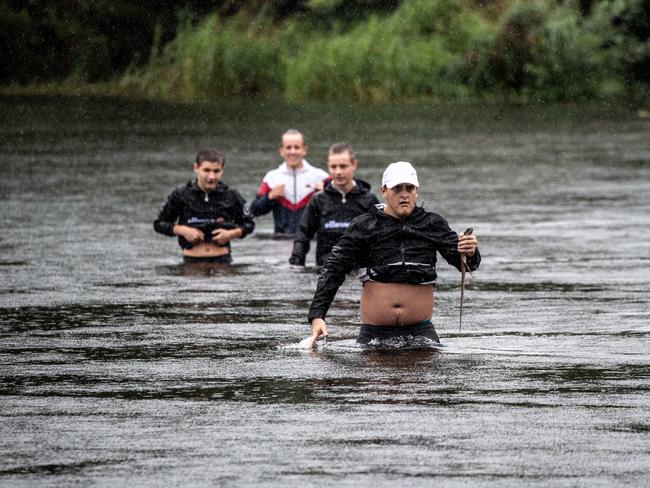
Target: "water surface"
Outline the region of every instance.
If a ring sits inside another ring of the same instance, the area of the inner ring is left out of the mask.
[[[650,475],[649,401],[650,269],[650,124],[629,107],[577,105],[547,107],[282,105],[261,102],[180,106],[113,99],[0,98],[0,189],[2,233],[0,239],[0,483],[9,486],[129,485],[310,486],[478,486],[641,486]],[[352,142],[360,159],[359,176],[377,187],[385,164],[399,159],[413,160],[419,171],[423,205],[444,215],[455,230],[474,227],[484,257],[481,269],[469,278],[462,331],[458,330],[459,273],[441,263],[434,322],[446,347],[436,350],[362,351],[353,344],[358,325],[359,284],[352,278],[343,284],[330,315],[330,340],[311,354],[295,347],[308,333],[306,313],[315,285],[315,267],[298,270],[287,265],[291,242],[271,239],[271,218],[258,219],[255,234],[233,244],[234,265],[210,268],[181,266],[176,242],[152,232],[152,222],[167,193],[190,178],[193,156],[203,146],[215,146],[227,155],[225,180],[251,201],[264,172],[276,166],[279,134],[290,126],[307,133],[310,162],[323,167],[328,144],[341,140]]]

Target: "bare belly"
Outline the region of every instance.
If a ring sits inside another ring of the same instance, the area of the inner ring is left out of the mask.
[[[216,244],[212,243],[199,243],[191,248],[183,250],[183,255],[187,256],[196,257],[211,257],[224,255],[230,253],[229,247],[225,246],[220,246]]]
[[[364,283],[361,295],[360,311],[362,324],[391,326],[412,325],[431,318],[433,311],[434,304],[433,285],[416,285],[400,283],[384,283],[368,281]]]

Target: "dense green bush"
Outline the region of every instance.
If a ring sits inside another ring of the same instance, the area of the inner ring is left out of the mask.
[[[532,59],[532,50],[537,40],[537,34],[544,24],[547,13],[542,3],[537,3],[516,4],[503,15],[498,33],[492,41],[485,46],[488,51],[488,59],[478,76],[483,86],[507,93],[512,92],[520,92],[528,82],[527,73],[527,67]]]
[[[177,37],[165,50],[163,54],[152,61],[142,77],[142,86],[150,93],[163,96],[173,95],[189,98],[211,98],[233,95],[264,95],[281,92],[291,99],[322,99],[349,98],[371,100],[420,97],[462,97],[468,94],[470,86],[463,81],[471,75],[471,67],[478,56],[476,51],[489,31],[488,25],[479,16],[449,0],[421,1],[403,3],[393,16],[372,18],[348,31],[327,36],[297,28],[295,23],[286,24],[279,31],[268,26],[245,27],[241,19],[224,24],[214,15],[195,26],[187,24],[179,28]]]
[[[589,20],[581,17],[577,9],[543,2],[517,2],[503,17],[499,33],[491,46],[488,65],[481,75],[483,84],[496,92],[528,98],[539,99],[565,100],[616,95],[622,91],[623,85],[615,69],[618,51],[603,43],[603,37],[598,35],[590,25]]]
[[[623,86],[616,72],[616,50],[602,47],[602,39],[585,26],[584,20],[573,10],[565,8],[558,8],[551,12],[545,22],[536,33],[536,41],[531,48],[531,60],[526,66],[527,82],[524,89],[529,95],[557,100],[570,100],[605,97],[621,93]]]
[[[295,64],[287,70],[286,93],[290,98],[336,98],[340,97],[375,100],[425,97],[444,98],[448,97],[457,98],[466,96],[470,87],[462,81],[467,77],[468,67],[475,59],[475,50],[489,32],[489,27],[479,16],[460,6],[458,2],[448,0],[420,1],[405,2],[391,17],[373,17],[349,32],[324,39],[314,39],[296,55]]]
[[[646,0],[616,0],[612,1],[601,1],[595,5],[592,13],[587,20],[588,26],[600,40],[602,45],[615,52],[613,63],[616,70],[627,83],[631,83],[635,86],[641,84],[650,85],[650,3]]]
[[[283,75],[276,38],[257,33],[249,27],[248,32],[237,24],[225,26],[215,14],[203,20],[195,27],[187,20],[179,30],[176,39],[166,47],[161,54],[153,56],[147,68],[138,83],[144,90],[155,95],[170,98],[199,99],[209,99],[236,96],[267,94],[280,92]]]

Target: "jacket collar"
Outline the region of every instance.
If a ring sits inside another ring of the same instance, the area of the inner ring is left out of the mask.
[[[313,167],[307,160],[303,159],[302,162],[302,167],[295,171],[289,168],[289,167],[285,160],[281,165],[280,164],[279,170],[287,174],[300,173],[312,170],[314,168]]]
[[[351,191],[346,194],[356,194],[365,193],[370,190],[370,185],[366,182],[362,180],[354,178],[355,184],[351,190]],[[329,178],[324,188],[324,191],[336,194],[340,194],[341,193],[337,188],[333,186],[331,178],[330,180]]]
[[[420,219],[425,216],[427,212],[425,211],[423,207],[416,205],[412,212],[405,219],[401,220],[394,217],[384,212],[384,208],[385,208],[387,204],[382,203],[374,205],[370,210],[370,213],[373,213],[381,218],[385,218],[397,222],[412,222]]]
[[[187,183],[186,187],[190,188],[192,191],[197,192],[201,194],[206,194],[198,185],[197,180],[191,180]],[[208,193],[211,194],[217,192],[222,192],[228,189],[228,185],[222,181],[219,181],[215,189]]]

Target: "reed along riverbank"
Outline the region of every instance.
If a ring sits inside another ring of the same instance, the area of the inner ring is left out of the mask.
[[[80,50],[52,55],[67,61],[67,71],[49,69],[58,76],[53,79],[20,61],[0,76],[0,82],[15,92],[30,84],[45,92],[61,90],[74,93],[80,85],[88,93],[88,82],[98,91],[169,100],[200,101],[239,97],[273,97],[295,101],[316,100],[350,100],[380,102],[400,100],[473,100],[556,101],[634,98],[643,106],[650,98],[650,7],[638,0],[623,0],[619,2],[523,2],[519,1],[459,2],[448,0],[406,0],[381,7],[362,7],[359,2],[324,1],[283,10],[265,5],[259,8],[248,1],[235,13],[219,8],[182,15],[173,31],[161,22],[141,22],[141,28],[150,33],[138,41],[138,51],[127,51],[117,60],[118,42],[126,42],[129,30],[121,29],[128,16],[107,18],[114,31],[95,28],[92,44],[67,37],[62,45],[78,45]],[[7,27],[16,28],[18,17],[0,13]],[[6,40],[7,52],[26,53]],[[114,30],[122,32],[123,41],[115,41]],[[66,23],[56,32],[65,32]]]

